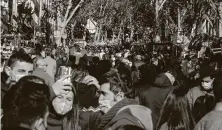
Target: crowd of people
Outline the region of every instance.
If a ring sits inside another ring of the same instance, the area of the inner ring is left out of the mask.
[[[2,68],[1,77],[1,126],[3,130],[104,130],[222,130],[222,74],[221,59],[213,58],[198,57],[195,53],[188,53],[185,55],[173,55],[170,50],[156,50],[150,52],[144,47],[134,47],[129,45],[103,46],[93,46],[87,45],[86,47],[74,46],[56,47],[46,48],[39,45],[30,54],[22,49],[13,51],[9,59],[5,60]]]

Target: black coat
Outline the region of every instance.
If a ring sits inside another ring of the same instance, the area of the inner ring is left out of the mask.
[[[145,90],[141,92],[140,96],[139,96],[141,104],[151,109],[152,113],[153,124],[154,128],[155,128],[160,115],[160,111],[165,100],[168,94],[173,88],[173,87],[170,81],[167,76],[163,73],[164,74],[160,74],[156,79],[154,85]]]

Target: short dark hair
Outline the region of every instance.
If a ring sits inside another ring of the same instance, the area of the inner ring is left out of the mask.
[[[33,61],[31,57],[27,54],[21,51],[17,51],[19,52],[14,52],[16,53],[12,54],[8,61],[8,66],[12,68],[13,66],[14,68],[14,65],[17,61],[31,63],[29,64],[33,64]]]
[[[201,118],[213,109],[215,105],[214,103],[214,99],[215,100],[213,96],[209,95],[206,94],[206,95],[201,96],[197,98],[194,104],[194,106],[192,110],[193,114],[194,117],[196,122],[199,122]]]
[[[215,98],[215,101],[218,102],[222,101],[222,73],[221,73],[217,75],[216,74],[213,84],[213,90]]]
[[[144,129],[138,126],[134,125],[123,125],[121,126],[114,130],[144,130]]]
[[[211,77],[212,79],[215,75],[215,70],[211,67],[207,65],[203,66],[201,66],[200,71],[200,77],[201,79],[207,77]]]
[[[20,124],[22,123],[24,124],[31,125],[40,117],[44,117],[45,113],[48,111],[49,95],[49,87],[45,84],[43,80],[35,76],[26,76],[22,78],[14,85],[11,88],[5,96],[3,102],[2,106],[3,110],[3,127],[5,128],[12,127],[16,127]]]
[[[110,85],[110,91],[111,91],[115,94],[119,94],[117,93],[122,92],[127,93],[127,88],[124,87],[123,82],[118,72],[111,71],[105,74],[101,77],[99,82],[100,82],[101,85],[107,83],[111,84]]]

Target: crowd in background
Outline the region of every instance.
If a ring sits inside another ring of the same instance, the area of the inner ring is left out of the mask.
[[[1,106],[2,114],[1,120],[3,130],[43,130],[47,128],[49,130],[222,130],[222,70],[221,63],[222,59],[221,55],[214,57],[198,57],[197,53],[176,54],[172,53],[173,47],[169,46],[161,49],[151,49],[145,46],[119,45],[111,45],[93,46],[89,45],[82,47],[77,45],[60,47],[48,47],[37,44],[32,51],[27,51],[22,48],[18,50],[13,50],[9,59],[2,59],[1,86]]]

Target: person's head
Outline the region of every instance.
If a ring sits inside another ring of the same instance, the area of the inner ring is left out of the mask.
[[[179,127],[183,127],[180,129],[191,130],[194,128],[194,121],[190,108],[188,101],[185,95],[186,95],[186,93],[183,89],[179,88],[177,88],[175,89],[169,93],[163,104],[161,111],[160,117],[158,123],[157,128],[160,128],[166,121],[168,126],[168,127],[174,129],[178,129]]]
[[[63,124],[63,129],[70,130],[77,129],[79,120],[78,105],[75,88],[73,87],[72,86],[72,90],[67,90],[67,93],[61,94],[55,97],[53,101],[52,102],[52,108],[54,112],[54,114],[58,115],[60,117],[64,117]]]
[[[63,61],[67,61],[67,59],[68,59],[66,55],[63,55],[62,57]]]
[[[199,122],[199,120],[214,108],[215,104],[214,97],[210,95],[203,95],[205,96],[201,96],[197,98],[194,104],[194,106],[192,110],[193,114],[194,117],[196,122]]]
[[[80,106],[85,108],[94,107],[98,107],[98,96],[99,96],[97,92],[98,90],[98,89],[95,85],[91,84],[93,85],[88,85],[84,83],[78,83],[78,86],[77,95]]]
[[[213,89],[214,74],[214,70],[210,67],[208,66],[204,66],[206,67],[201,67],[200,70],[201,87],[203,90],[208,91]]]
[[[45,55],[47,56],[51,56],[52,54],[53,53],[49,50],[46,50]]]
[[[75,103],[77,103],[73,100],[76,100],[75,95],[76,95],[74,89],[73,91],[67,90],[67,93],[66,93],[56,96],[52,103],[52,105],[56,113],[56,114],[64,116],[62,115],[65,115],[72,110],[74,102]]]
[[[36,60],[36,68],[40,68],[44,70],[46,72],[47,71],[47,67],[48,65],[44,58],[40,57]]]
[[[11,56],[8,61],[7,65],[5,69],[6,74],[8,75],[10,79],[8,80],[16,82],[21,78],[32,73],[33,71],[33,61],[29,55],[22,52],[16,52],[15,54],[11,55]]]
[[[92,58],[92,61],[94,65],[98,65],[99,61],[100,61],[99,57],[96,56]]]
[[[20,126],[32,129],[40,130],[44,130],[47,126],[48,109],[49,97],[49,87],[45,84],[43,80],[35,76],[26,76],[22,78],[14,85],[11,88],[5,96],[3,100],[2,109],[3,107],[3,127],[7,128],[16,127]]]
[[[100,80],[100,85],[101,83],[100,90],[99,105],[103,112],[106,113],[118,102],[125,98],[125,94],[123,88],[122,82],[119,75],[117,74],[114,76],[110,76],[112,77],[106,76],[104,74],[103,79]]]
[[[132,125],[123,125],[121,126],[116,129],[113,130],[144,130],[144,129],[138,126]]]
[[[158,64],[158,59],[157,58],[153,58],[152,61],[152,65],[153,63],[156,67]]]

